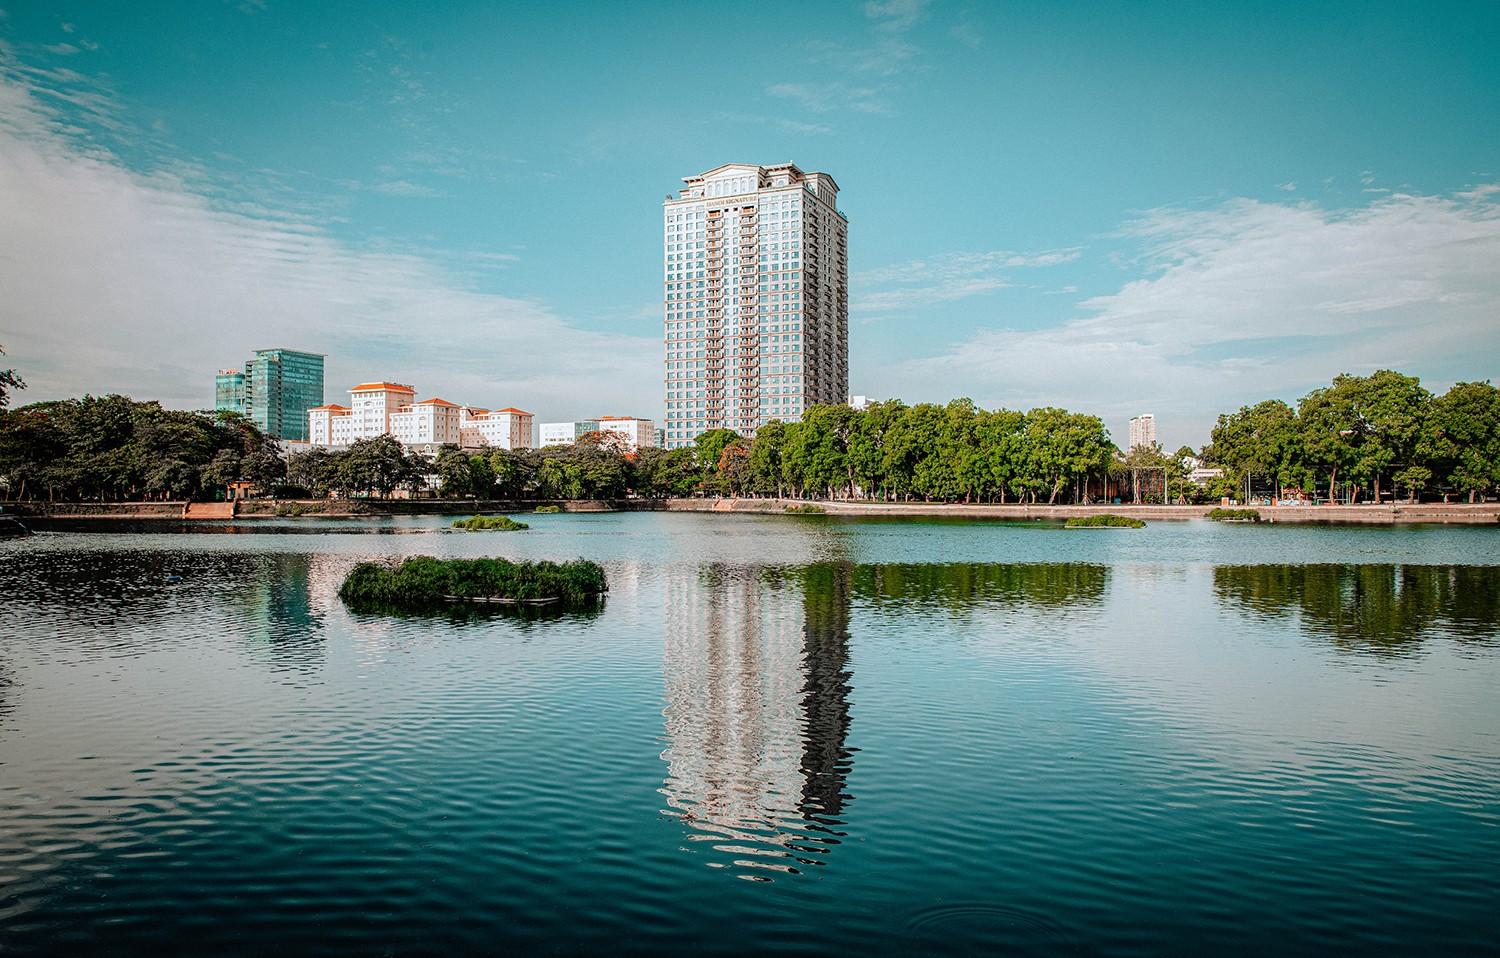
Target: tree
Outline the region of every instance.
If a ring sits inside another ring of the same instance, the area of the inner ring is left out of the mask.
[[[9,403],[8,389],[25,389],[26,385],[13,368],[0,371],[0,409],[4,409]],[[5,355],[3,347],[0,347],[0,355]]]
[[[998,495],[1001,504],[1006,502],[1007,492],[1015,490],[1021,475],[1025,414],[1015,411],[1002,409],[981,413],[977,424],[979,453],[978,457],[982,490],[991,495]]]
[[[1281,400],[1270,400],[1241,408],[1237,413],[1221,415],[1211,434],[1211,445],[1204,450],[1205,459],[1224,469],[1232,481],[1232,487],[1243,492],[1248,500],[1251,476],[1259,476],[1273,480],[1278,486],[1302,478],[1294,474],[1301,447],[1297,414]]]
[[[450,498],[463,498],[476,495],[473,485],[469,454],[452,444],[445,444],[440,449],[432,464],[432,468],[440,480],[440,495]]]
[[[1500,488],[1500,391],[1487,380],[1482,382],[1460,382],[1433,401],[1423,433],[1418,443],[1418,459],[1431,464],[1441,482],[1468,496],[1471,503],[1480,495]]]
[[[1357,481],[1370,483],[1376,504],[1381,501],[1382,477],[1388,475],[1395,466],[1413,466],[1418,441],[1432,396],[1421,386],[1419,380],[1390,370],[1380,370],[1368,377],[1339,376],[1334,379],[1334,390],[1345,394],[1353,432],[1355,454],[1351,472]]]
[[[1055,503],[1058,496],[1070,482],[1107,469],[1113,458],[1114,447],[1101,420],[1096,417],[1048,407],[1033,410],[1027,414],[1024,435],[1025,477],[1034,497],[1042,491],[1047,492],[1049,505]]]

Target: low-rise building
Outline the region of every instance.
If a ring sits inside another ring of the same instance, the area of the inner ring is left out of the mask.
[[[595,420],[598,430],[622,437],[625,452],[633,453],[642,448],[649,448],[656,445],[656,430],[652,420],[630,417],[603,416]]]
[[[544,448],[550,446],[571,445],[586,434],[599,431],[600,423],[596,420],[589,421],[544,423],[537,425],[537,446]]]
[[[498,448],[512,450],[532,447],[533,425],[533,414],[515,407],[493,410],[467,406],[460,408],[460,447],[467,449]]]

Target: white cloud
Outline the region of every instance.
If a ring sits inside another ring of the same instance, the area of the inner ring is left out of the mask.
[[[1154,409],[1171,442],[1202,442],[1216,414],[1271,396],[1293,400],[1342,372],[1365,373],[1387,366],[1424,377],[1435,388],[1452,379],[1491,377],[1500,358],[1500,205],[1494,185],[1451,196],[1390,195],[1353,211],[1332,211],[1307,203],[1268,203],[1240,200],[1206,211],[1163,209],[1146,213],[1122,234],[1145,244],[1136,266],[1148,277],[1129,281],[1113,294],[1083,301],[1089,317],[1039,331],[987,329],[939,354],[888,369],[896,394],[923,395],[933,384],[998,406],[1062,405],[1106,416],[1117,426],[1140,409]]]
[[[892,107],[883,99],[885,91],[876,87],[833,82],[824,84],[806,83],[786,83],[774,84],[765,90],[769,96],[793,99],[812,112],[823,113],[845,109],[867,114],[889,114]]]
[[[1048,267],[1074,261],[1082,254],[1079,248],[1028,253],[1011,251],[955,252],[880,268],[853,275],[850,286],[859,293],[851,309],[856,318],[894,312],[919,310],[927,306],[977,295],[1014,285],[1004,277],[1008,270]]]
[[[32,80],[0,70],[0,205],[7,223],[0,235],[0,341],[29,383],[25,401],[116,391],[184,407],[209,406],[214,368],[240,365],[254,347],[282,346],[326,353],[328,395],[335,400],[347,385],[372,377],[411,382],[424,394],[487,405],[514,404],[557,418],[652,403],[659,349],[655,339],[582,331],[538,302],[479,291],[472,273],[456,273],[422,254],[360,250],[335,240],[312,218],[259,203],[224,203],[171,169],[144,173],[127,168],[113,153],[81,136]],[[108,116],[108,104],[95,97],[79,104]]]

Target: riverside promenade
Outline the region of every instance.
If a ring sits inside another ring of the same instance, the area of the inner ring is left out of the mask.
[[[484,513],[524,513],[552,504],[569,513],[652,511],[779,514],[801,507],[814,506],[831,516],[945,518],[1011,522],[1040,521],[1056,522],[1107,513],[1151,521],[1181,521],[1205,518],[1217,506],[1104,504],[1076,505],[903,502],[714,497],[665,499],[573,500],[527,500],[351,499],[283,501],[249,500],[232,512],[228,504],[189,504],[181,502],[129,503],[6,503],[7,509],[20,516],[66,519],[113,519],[251,523],[271,519],[408,515],[446,515]],[[1290,523],[1381,525],[1433,524],[1500,525],[1500,503],[1392,503],[1308,506],[1250,506],[1265,522]]]
[[[997,521],[1064,521],[1069,518],[1111,514],[1151,521],[1178,521],[1204,518],[1217,505],[1155,505],[1101,504],[1081,505],[928,503],[924,502],[818,501],[763,499],[666,499],[666,508],[675,511],[703,511],[777,513],[799,506],[816,505],[832,516],[942,517]],[[1500,524],[1500,503],[1417,503],[1307,506],[1230,506],[1257,510],[1262,520],[1272,522],[1383,525],[1412,524]]]

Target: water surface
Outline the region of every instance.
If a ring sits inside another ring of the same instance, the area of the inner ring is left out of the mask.
[[[443,951],[578,954],[747,953],[923,954],[1496,953],[1493,915],[1500,873],[1500,533],[1482,528],[1351,529],[1155,524],[1141,531],[725,515],[536,515],[529,533],[447,533],[439,519],[241,524],[239,534],[57,533],[0,545],[0,944],[13,953],[426,954]],[[413,554],[594,558],[606,564],[612,593],[596,614],[520,617],[492,611],[410,618],[350,614],[334,593],[354,562]]]

